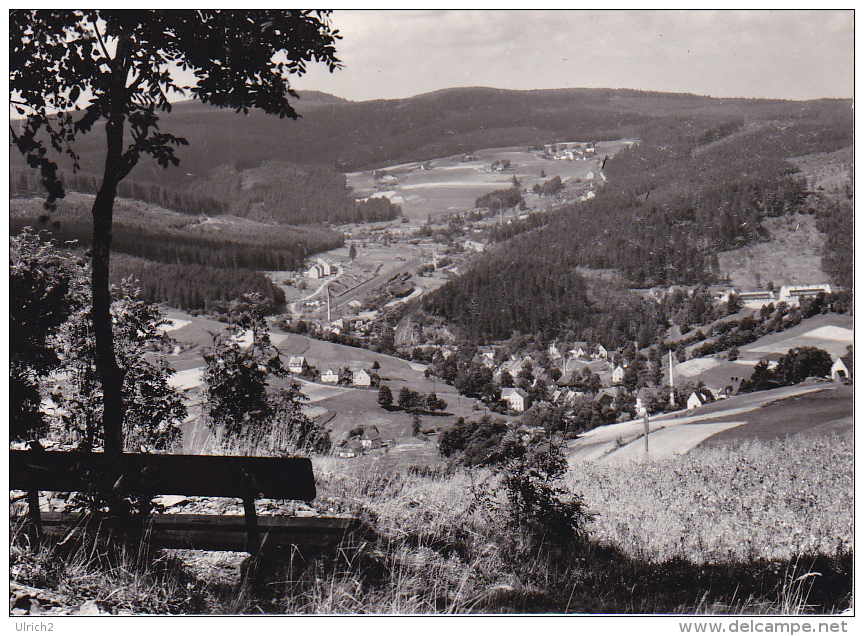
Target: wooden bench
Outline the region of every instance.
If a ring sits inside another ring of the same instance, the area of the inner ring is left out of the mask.
[[[152,548],[245,551],[256,557],[263,552],[294,546],[326,547],[338,544],[357,523],[353,518],[325,517],[261,516],[256,514],[255,500],[262,498],[309,501],[317,497],[311,461],[307,458],[280,458],[138,454],[124,454],[119,464],[119,478],[102,453],[44,451],[38,449],[25,451],[10,451],[10,490],[27,491],[28,515],[18,519],[38,542],[48,538],[68,538],[106,521],[89,515],[39,511],[38,491],[69,492],[111,492],[139,497],[148,506],[152,498],[159,495],[176,495],[238,498],[243,500],[244,515],[152,514],[146,509],[144,532]]]

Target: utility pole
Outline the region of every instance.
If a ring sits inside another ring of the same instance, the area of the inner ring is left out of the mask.
[[[644,428],[645,450],[646,457],[648,455],[649,449],[648,445],[649,425],[649,417],[647,411],[646,411],[643,418]]]
[[[672,407],[676,406],[675,401],[674,391],[673,370],[673,362],[672,351],[670,348],[669,353],[669,370],[670,392],[670,404]]]

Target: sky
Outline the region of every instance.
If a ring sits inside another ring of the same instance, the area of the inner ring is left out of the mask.
[[[449,87],[486,86],[510,89],[593,87],[627,88],[728,97],[758,97],[801,100],[819,98],[852,98],[854,81],[854,15],[851,10],[797,11],[780,10],[770,11],[625,10],[613,11],[552,10],[336,10],[331,19],[344,38],[337,43],[337,54],[345,66],[331,75],[320,65],[291,83],[295,89],[324,91],[353,101],[403,98]]]

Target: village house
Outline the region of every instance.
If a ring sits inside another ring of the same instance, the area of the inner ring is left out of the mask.
[[[568,372],[559,377],[555,384],[560,387],[582,387],[582,382],[580,376],[576,372],[572,371],[568,371]]]
[[[581,358],[585,358],[589,357],[589,348],[587,342],[583,341],[579,341],[574,343],[572,348],[569,353],[574,357]]]
[[[702,405],[715,401],[713,393],[706,387],[701,387],[693,391],[688,398],[686,405],[687,410],[690,410]]]
[[[321,376],[321,381],[327,383],[331,383],[336,384],[339,380],[339,374],[338,369],[332,366],[328,366],[325,372]]]
[[[352,382],[354,386],[363,387],[371,387],[371,377],[369,373],[363,369],[358,370],[353,373]]]
[[[380,449],[383,445],[383,441],[379,432],[376,426],[372,426],[368,428],[365,428],[360,438],[361,445],[365,449]]]
[[[329,263],[326,262],[319,258],[317,263],[316,263],[309,269],[307,274],[310,279],[319,279],[332,275],[332,269]]]
[[[614,402],[618,395],[618,387],[601,388],[594,397],[593,401],[604,406],[609,406]]]
[[[290,356],[288,367],[290,372],[297,374],[302,374],[308,371],[309,365],[305,357],[301,356]]]
[[[608,352],[602,344],[597,344],[593,349],[591,355],[591,359],[608,359]]]
[[[648,404],[649,402],[647,389],[644,387],[638,390],[636,397],[635,408],[638,416],[644,417],[648,412]]]
[[[550,359],[554,360],[558,360],[562,357],[560,352],[557,346],[554,343],[549,345],[547,353]]]
[[[518,413],[524,412],[530,404],[530,400],[526,391],[520,388],[509,387],[502,389],[501,398],[508,403],[509,408]]]
[[[625,370],[621,365],[617,365],[612,374],[612,385],[618,385],[623,381]]]
[[[494,348],[490,346],[481,346],[478,350],[478,355],[486,358],[489,360],[494,362],[495,357],[496,353]]]

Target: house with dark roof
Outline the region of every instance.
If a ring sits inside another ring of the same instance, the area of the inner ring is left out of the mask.
[[[509,387],[501,390],[501,399],[508,403],[509,408],[518,413],[524,412],[530,405],[530,399],[528,396],[527,392],[520,388]]]
[[[686,409],[690,410],[708,403],[716,401],[713,394],[707,387],[701,387],[694,390],[687,399]]]

